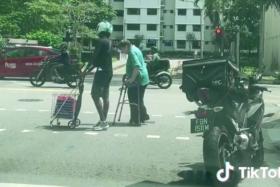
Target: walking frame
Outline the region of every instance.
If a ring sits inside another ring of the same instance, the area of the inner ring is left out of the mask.
[[[115,125],[117,117],[118,115],[118,123],[121,119],[121,117],[123,110],[124,103],[125,104],[137,106],[138,117],[138,121],[140,125],[141,124],[140,115],[141,114],[140,109],[140,87],[138,83],[137,86],[137,92],[138,94],[137,103],[129,103],[129,101],[130,100],[126,99],[126,96],[128,88],[131,85],[126,85],[124,81],[123,82],[121,88],[119,89],[120,91],[120,93],[116,109],[113,122],[113,125]]]

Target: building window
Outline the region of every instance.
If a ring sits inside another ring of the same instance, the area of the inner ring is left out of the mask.
[[[181,25],[177,25],[177,31],[186,31],[186,25],[182,25],[184,24]]]
[[[201,25],[193,25],[193,31],[196,32],[201,31]]]
[[[127,30],[140,30],[140,24],[127,24]]]
[[[163,10],[163,13],[167,13],[167,10]]]
[[[173,25],[170,25],[170,29],[173,29]]]
[[[157,9],[152,8],[148,8],[147,11],[147,15],[157,15]]]
[[[192,41],[192,48],[195,49],[200,49],[201,42],[198,40],[194,40],[196,41]]]
[[[210,29],[210,26],[206,26],[205,29],[208,30]]]
[[[140,15],[140,9],[136,8],[128,8],[127,10],[127,14],[130,15]]]
[[[173,41],[171,40],[164,40],[163,42],[166,47],[173,47]]]
[[[208,45],[209,43],[209,41],[205,41],[205,45]]]
[[[123,31],[123,25],[113,25],[113,30],[116,31]]]
[[[201,14],[201,10],[199,9],[193,9],[193,15],[196,16],[200,16]]]
[[[177,48],[180,49],[185,49],[186,47],[186,41],[184,40],[177,40]]]
[[[170,13],[173,14],[175,12],[172,10],[170,10]]]
[[[186,14],[186,9],[178,9],[178,15],[181,16],[185,16]]]
[[[163,25],[163,27],[165,30],[167,26],[165,25]]]
[[[156,31],[157,29],[157,24],[147,24],[147,31]]]
[[[153,46],[157,46],[157,40],[153,39],[148,39],[146,45],[147,48],[151,48]]]
[[[124,15],[124,11],[122,10],[115,10],[117,17],[123,17]]]

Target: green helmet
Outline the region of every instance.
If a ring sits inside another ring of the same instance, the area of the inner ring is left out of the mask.
[[[111,34],[113,32],[113,28],[112,24],[106,21],[102,21],[104,22],[100,22],[97,27],[97,32],[98,34],[102,32],[107,32]]]

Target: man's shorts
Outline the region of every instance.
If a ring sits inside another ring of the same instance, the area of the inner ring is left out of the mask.
[[[92,95],[97,97],[108,98],[109,96],[109,90],[110,84],[112,77],[112,73],[104,71],[97,71],[94,78],[91,93]]]

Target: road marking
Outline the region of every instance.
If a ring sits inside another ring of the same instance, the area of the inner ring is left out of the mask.
[[[62,132],[55,131],[51,132],[54,134],[58,134]]]
[[[20,131],[23,133],[35,132],[32,130],[25,129],[25,130]]]
[[[183,116],[175,116],[175,118],[182,118],[182,119],[187,117]]]
[[[176,140],[190,140],[190,138],[188,137],[176,137]]]
[[[0,129],[0,132],[6,131],[8,129]]]
[[[86,135],[90,135],[95,136],[99,134],[100,133],[94,132],[85,132]]]
[[[82,113],[89,114],[94,114],[94,112],[90,111],[85,111]]]
[[[146,137],[150,139],[159,139],[161,137],[158,135],[147,135]]]
[[[64,187],[66,186],[61,186],[47,185],[38,185],[26,184],[12,183],[0,183],[0,187]]]
[[[15,109],[15,111],[17,111],[24,112],[28,110],[26,109],[18,108],[20,109]]]
[[[164,115],[159,114],[156,114],[152,115],[152,117],[162,117]]]
[[[40,109],[37,111],[42,112],[50,112],[50,110],[44,109]]]
[[[0,111],[4,111],[8,109],[5,108],[0,108]]]
[[[128,137],[128,135],[126,134],[120,134],[118,133],[113,135],[116,137]]]
[[[115,113],[111,112],[109,112],[108,115],[115,115]]]

